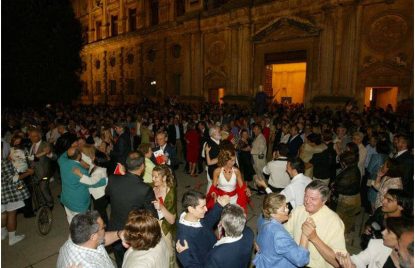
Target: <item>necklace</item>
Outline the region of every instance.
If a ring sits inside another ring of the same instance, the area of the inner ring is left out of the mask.
[[[224,172],[227,174],[231,174],[232,173],[232,169],[228,170],[224,168]]]

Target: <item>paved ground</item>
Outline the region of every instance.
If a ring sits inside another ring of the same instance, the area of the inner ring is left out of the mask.
[[[51,187],[55,197],[55,208],[53,211],[54,222],[51,232],[47,236],[42,237],[36,232],[35,225],[35,218],[25,219],[20,213],[18,216],[18,233],[22,233],[27,236],[24,240],[13,246],[9,246],[7,239],[1,242],[1,263],[2,267],[11,268],[17,268],[34,267],[43,268],[56,267],[56,263],[60,246],[67,240],[69,234],[68,229],[68,225],[63,207],[58,204],[57,196],[60,191],[60,187],[56,182],[52,182]],[[178,210],[181,211],[180,200],[183,193],[189,189],[196,189],[202,191],[206,191],[206,181],[204,173],[195,178],[183,173],[181,168],[176,173],[178,177]],[[248,214],[248,224],[256,233],[256,219],[260,213],[260,209],[262,205],[263,196],[259,196],[254,194],[251,199],[251,203]],[[353,236],[348,239],[347,247],[350,252],[354,253],[359,252],[359,239],[357,233],[359,232],[362,220],[362,215],[359,215],[356,222],[356,230]],[[363,215],[366,219],[368,215]]]

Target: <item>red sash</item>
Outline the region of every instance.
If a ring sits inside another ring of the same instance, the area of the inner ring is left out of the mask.
[[[213,199],[211,194],[214,192],[218,196],[228,195],[231,197],[237,195],[238,195],[237,200],[237,204],[242,207],[245,211],[246,214],[247,212],[247,205],[249,201],[245,191],[246,191],[246,186],[245,182],[241,188],[237,183],[237,186],[235,190],[231,192],[227,192],[220,189],[213,185],[211,187],[206,197],[206,205],[209,211],[213,207],[215,203],[215,199],[214,198]]]

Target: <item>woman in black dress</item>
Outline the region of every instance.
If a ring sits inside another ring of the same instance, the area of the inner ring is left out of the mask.
[[[252,157],[250,152],[251,150],[248,131],[246,129],[242,129],[240,135],[240,139],[237,145],[239,167],[243,177],[244,181],[252,181],[255,174],[255,172],[252,165]]]

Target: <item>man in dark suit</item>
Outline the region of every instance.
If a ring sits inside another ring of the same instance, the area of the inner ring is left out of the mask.
[[[413,195],[413,178],[414,174],[413,163],[414,159],[412,155],[409,150],[409,138],[404,135],[400,135],[397,142],[396,146],[397,148],[397,152],[394,158],[398,164],[401,171],[403,175],[402,177],[403,189],[409,193]]]
[[[127,173],[121,176],[113,175],[109,176],[108,184],[106,188],[106,195],[109,196],[111,204],[111,214],[108,227],[109,231],[119,230],[123,229],[129,213],[132,209],[145,209],[151,211],[156,218],[158,217],[152,202],[156,199],[152,188],[143,182],[142,176],[145,166],[144,162],[146,158],[137,152],[131,152],[127,157],[125,166]],[[125,251],[125,250],[120,241],[113,245],[114,254],[116,259],[117,266],[121,268]]]
[[[167,132],[168,138],[169,143],[175,146],[176,144],[176,131],[173,118],[174,117],[170,117],[169,120],[167,128]]]
[[[52,172],[51,159],[53,156],[50,144],[46,142],[41,140],[41,133],[39,129],[34,129],[29,131],[29,138],[32,144],[29,154],[30,165],[34,168],[34,173],[33,178],[40,182],[39,186],[43,196],[48,206],[52,208],[54,203],[49,184],[49,180],[52,176]]]
[[[155,152],[161,149],[162,150],[164,154],[163,159],[164,159],[163,163],[168,165],[168,166],[174,170],[176,170],[178,166],[178,161],[175,147],[167,142],[168,142],[168,137],[166,132],[164,131],[158,131],[156,135],[156,142],[158,146],[154,148],[154,152]],[[158,164],[155,159],[153,154],[151,159],[156,165]]]
[[[111,161],[115,164],[114,167],[118,162],[125,166],[125,162],[128,154],[131,150],[131,147],[130,132],[126,130],[126,124],[122,122],[117,122],[114,126],[115,131],[118,136],[114,145],[113,149],[110,154]]]
[[[253,231],[245,225],[246,223],[246,218],[243,210],[240,206],[233,204],[228,204],[223,208],[221,216],[220,225],[224,232],[225,236],[218,240],[207,253],[204,265],[203,263],[195,264],[204,260],[202,259],[195,259],[198,246],[201,246],[204,241],[190,241],[184,240],[183,242],[179,240],[176,245],[176,249],[179,253],[179,259],[184,261],[193,259],[193,263],[195,266],[206,267],[215,267],[219,268],[224,267],[249,267],[251,256],[254,237]],[[196,247],[193,250],[192,247]]]
[[[300,148],[303,143],[303,141],[300,135],[299,134],[299,129],[297,125],[295,124],[293,124],[290,129],[290,137],[288,142],[289,152],[288,157],[294,157],[294,158],[298,156],[298,152]]]
[[[200,148],[198,166],[198,173],[200,174],[204,171],[203,169],[203,165],[204,159],[201,155],[204,145],[210,138],[209,135],[209,131],[205,122],[204,121],[200,121],[199,123],[198,121],[198,128],[201,136],[200,143]]]

